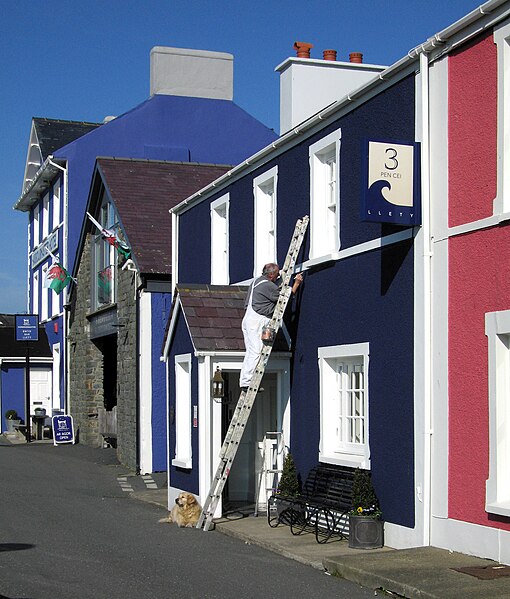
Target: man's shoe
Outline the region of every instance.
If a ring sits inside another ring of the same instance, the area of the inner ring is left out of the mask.
[[[241,392],[247,393],[248,389],[248,387],[241,387]]]

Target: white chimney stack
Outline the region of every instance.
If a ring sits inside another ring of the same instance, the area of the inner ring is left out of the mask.
[[[150,96],[157,94],[231,100],[233,99],[233,54],[218,52],[157,46],[151,49],[150,58]]]

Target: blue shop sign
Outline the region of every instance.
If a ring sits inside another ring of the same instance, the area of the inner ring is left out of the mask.
[[[24,315],[16,315],[15,319],[16,341],[38,341],[39,324],[38,323],[39,319],[37,314],[26,314]]]
[[[59,443],[75,443],[74,434],[74,429],[72,416],[64,415],[57,415],[52,417],[52,424],[54,444],[55,446]]]
[[[366,140],[363,155],[363,190],[361,204],[360,217],[362,221],[369,222],[391,223],[399,225],[412,226],[421,224],[421,187],[419,142],[399,142]]]

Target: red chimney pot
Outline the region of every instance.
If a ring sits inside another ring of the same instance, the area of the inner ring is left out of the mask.
[[[297,55],[297,57],[304,58],[310,58],[310,51],[312,47],[313,49],[313,44],[308,43],[306,42],[302,42],[296,41],[293,47],[295,51],[296,49]]]
[[[323,59],[326,60],[332,61],[336,61],[337,57],[337,51],[332,49],[328,49],[323,51]]]
[[[351,63],[362,63],[363,61],[363,54],[359,52],[353,52],[349,54],[349,59]]]

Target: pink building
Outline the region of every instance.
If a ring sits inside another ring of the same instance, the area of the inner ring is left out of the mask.
[[[430,136],[431,310],[431,501],[430,544],[510,564],[510,15],[510,2],[488,2],[459,22],[458,32],[449,39],[449,52],[429,62]]]

